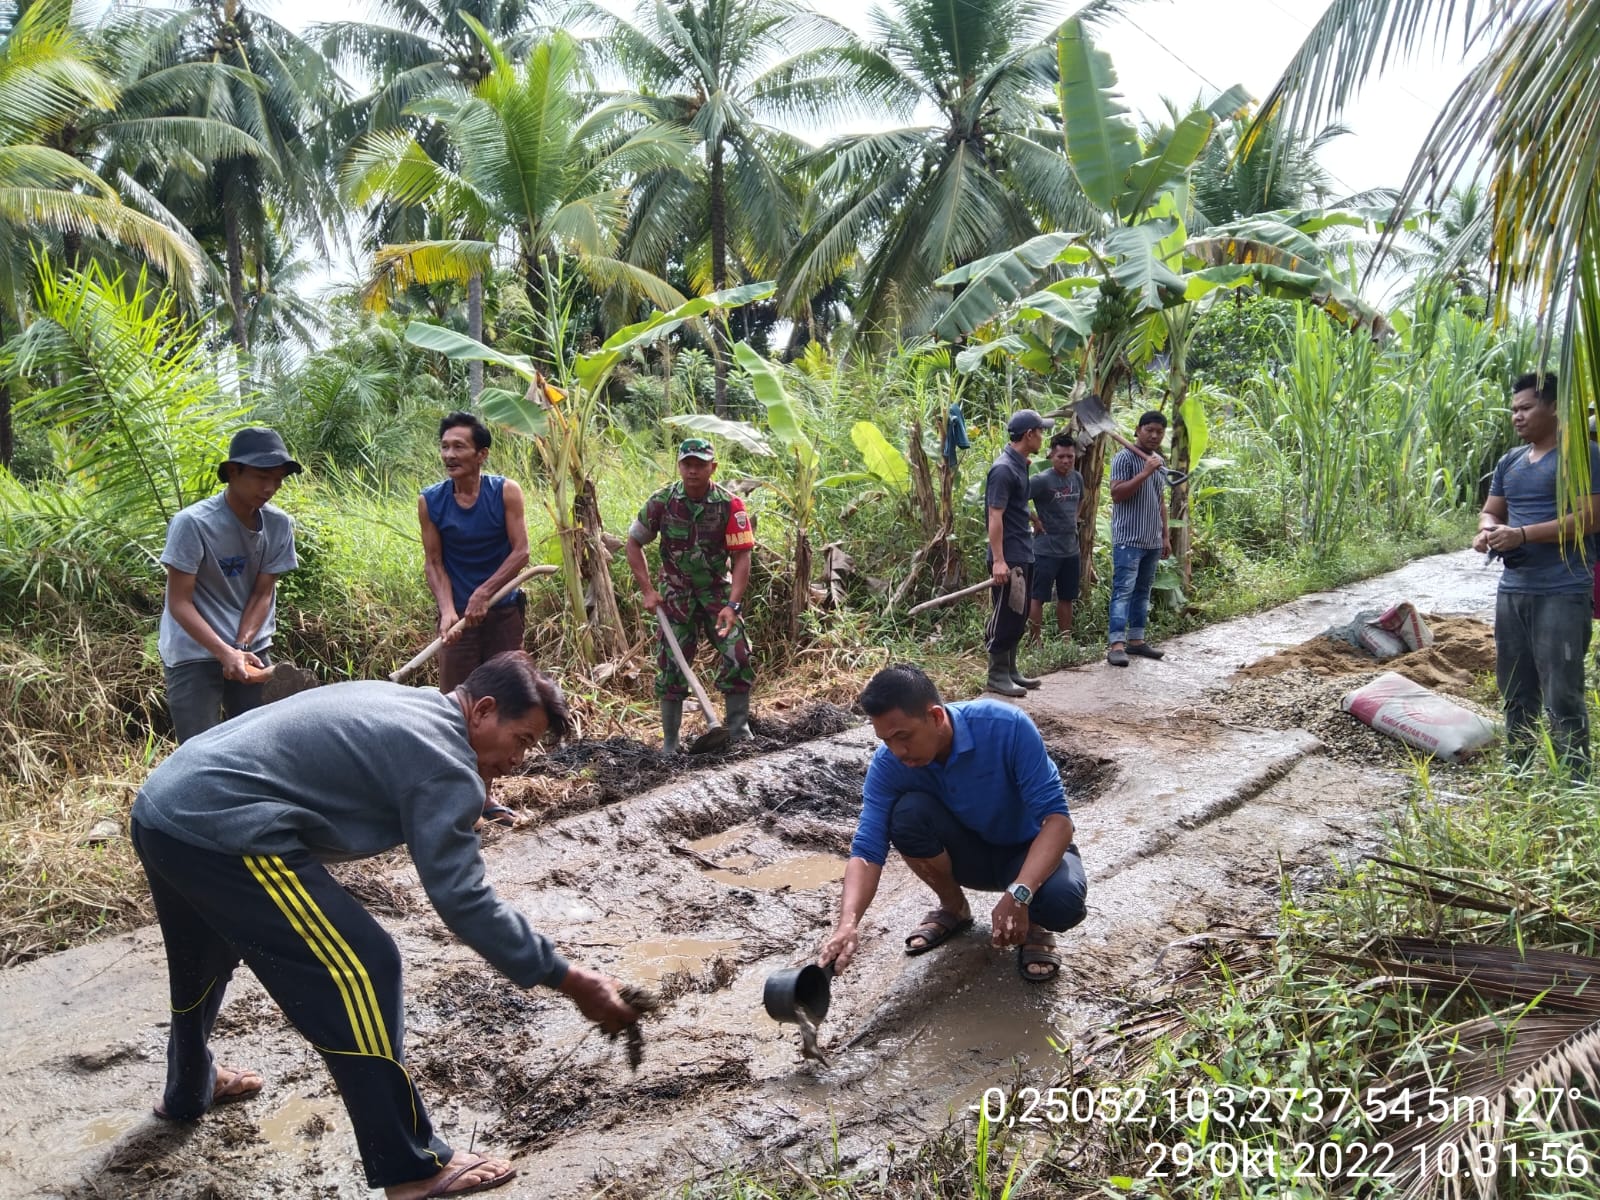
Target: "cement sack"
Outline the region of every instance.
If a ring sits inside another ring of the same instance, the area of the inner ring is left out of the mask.
[[[1355,631],[1355,644],[1380,661],[1396,657],[1406,652],[1405,644],[1399,635],[1383,628],[1375,623],[1361,621]]]
[[[1387,609],[1373,622],[1377,627],[1396,636],[1407,651],[1414,651],[1433,645],[1433,633],[1411,602],[1400,602]]]
[[[1458,762],[1485,748],[1497,734],[1496,724],[1398,674],[1387,672],[1363,687],[1342,697],[1341,708],[1366,724],[1409,745],[1450,762]]]

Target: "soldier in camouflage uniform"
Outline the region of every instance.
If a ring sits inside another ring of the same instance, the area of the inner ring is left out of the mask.
[[[750,649],[741,618],[741,604],[749,579],[754,533],[741,499],[711,481],[716,465],[712,443],[699,437],[682,441],[678,455],[679,481],[652,494],[630,529],[625,552],[648,612],[661,607],[688,662],[692,662],[702,630],[721,657],[715,685],[726,696],[726,723],[734,741],[749,738],[749,695],[754,679]],[[665,752],[677,751],[683,705],[690,689],[663,636],[660,640],[655,691],[660,702]],[[643,547],[661,535],[661,592],[653,587]]]

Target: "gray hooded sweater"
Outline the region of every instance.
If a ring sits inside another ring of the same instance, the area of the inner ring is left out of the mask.
[[[201,849],[227,855],[283,854],[304,850],[323,862],[368,857],[405,843],[431,904],[456,936],[519,986],[559,986],[567,973],[567,963],[518,911],[500,900],[486,881],[475,826],[487,797],[458,701],[435,690],[378,682],[350,682],[315,688],[240,715],[183,744],[146,779],[132,811],[141,824]]]

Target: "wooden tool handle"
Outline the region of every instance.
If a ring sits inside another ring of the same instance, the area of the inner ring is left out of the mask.
[[[921,603],[907,610],[907,615],[914,615],[923,611],[944,606],[966,597],[973,595],[991,588],[993,584],[991,580],[985,580],[959,590]]]
[[[555,565],[539,564],[525,569],[496,592],[488,603],[492,607],[530,579],[541,576],[554,574],[559,570]],[[411,660],[388,676],[391,681],[398,682],[434,657],[443,646],[445,638],[442,634]],[[463,617],[453,625],[448,632],[452,635],[467,626]]]
[[[655,615],[664,637],[680,670],[688,681],[701,708],[708,726],[715,729],[720,723],[699,680],[686,659],[666,617],[658,605]]]

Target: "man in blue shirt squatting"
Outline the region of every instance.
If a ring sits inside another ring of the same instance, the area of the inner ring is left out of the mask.
[[[859,948],[859,923],[875,896],[891,844],[914,873],[934,891],[938,904],[905,939],[907,954],[923,954],[973,925],[973,917],[962,888],[1002,893],[990,916],[993,945],[1018,947],[1018,972],[1030,983],[1055,979],[1062,965],[1053,935],[1078,925],[1085,916],[1086,881],[1060,777],[1036,727],[1023,711],[992,699],[946,704],[927,675],[914,665],[893,665],[874,676],[858,699],[882,742],[867,771],[861,820],[852,843],[838,924],[820,950],[818,962],[843,972]]]
[[[148,776],[133,806],[129,835],[147,876],[165,945],[170,1001],[166,1082],[156,1115],[174,1121],[197,1121],[218,1103],[247,1100],[267,1086],[260,1073],[218,1063],[209,1046],[227,985],[241,959],[323,1060],[347,1109],[369,1186],[384,1189],[387,1200],[412,1200],[479,1192],[508,1182],[517,1171],[501,1157],[453,1149],[436,1135],[405,1059],[402,959],[393,938],[327,870],[325,863],[371,856],[404,844],[434,910],[453,934],[519,987],[559,990],[606,1033],[619,1032],[639,1019],[613,979],[568,961],[487,883],[476,827],[489,781],[515,771],[530,747],[566,733],[570,718],[559,688],[521,651],[510,651],[478,667],[451,693],[378,681],[351,681],[320,687],[249,712],[183,744]]]
[[[1594,558],[1584,535],[1600,527],[1600,448],[1589,442],[1590,496],[1574,513],[1559,517],[1560,436],[1555,375],[1522,374],[1512,385],[1512,426],[1525,444],[1510,451],[1496,465],[1472,548],[1498,554],[1505,564],[1498,590],[1494,628],[1497,678],[1506,718],[1508,745],[1513,755],[1525,762],[1534,749],[1534,733],[1542,705],[1557,754],[1575,774],[1587,776],[1591,754],[1584,674],[1591,633]]]

